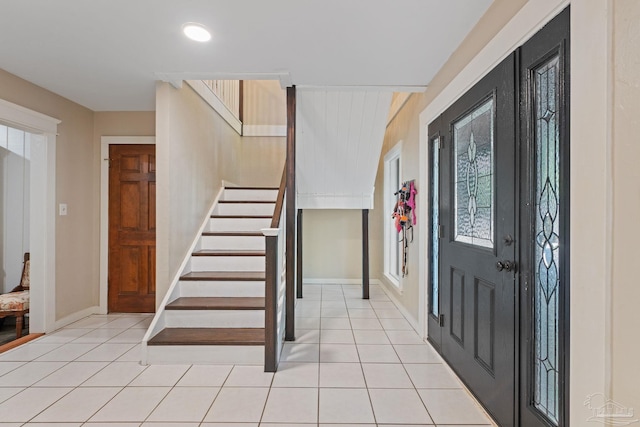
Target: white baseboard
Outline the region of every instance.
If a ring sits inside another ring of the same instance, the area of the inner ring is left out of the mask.
[[[398,300],[391,290],[387,286],[380,282],[381,288],[387,295],[397,307],[400,312],[404,316],[411,326],[424,341],[426,337],[422,336],[422,335],[419,331],[419,324],[418,320],[413,317],[407,310]]]
[[[63,318],[56,321],[54,326],[55,330],[57,330],[77,321],[82,319],[93,314],[100,314],[100,306],[92,306],[69,315]]]

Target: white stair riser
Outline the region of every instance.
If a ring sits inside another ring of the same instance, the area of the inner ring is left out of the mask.
[[[271,223],[271,218],[211,218],[209,226],[209,231],[215,232],[220,231],[220,232],[227,231],[259,231],[264,228],[269,228]]]
[[[233,364],[256,365],[264,365],[264,354],[265,350],[263,345],[251,346],[196,346],[173,345],[169,346],[146,346],[146,364]]]
[[[217,205],[214,212],[219,215],[273,215],[275,207],[275,203],[222,203]]]
[[[210,271],[265,271],[265,256],[191,256],[191,271],[195,272]]]
[[[264,310],[165,310],[165,319],[166,327],[175,328],[185,327],[196,328],[263,328],[265,323],[265,314]]]
[[[229,201],[233,200],[235,201],[252,200],[261,201],[265,200],[270,201],[275,201],[277,197],[278,191],[276,190],[235,190],[231,188],[226,188],[223,194],[222,200]]]
[[[209,250],[265,250],[265,237],[261,235],[262,236],[202,236],[200,242],[200,249]]]
[[[265,283],[261,281],[180,281],[180,297],[265,297]]]

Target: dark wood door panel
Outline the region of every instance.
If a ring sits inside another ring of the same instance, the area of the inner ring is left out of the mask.
[[[108,303],[110,312],[155,312],[155,195],[155,145],[111,145],[110,151],[109,196],[109,280]]]

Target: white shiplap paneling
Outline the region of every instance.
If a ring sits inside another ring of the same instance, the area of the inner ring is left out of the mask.
[[[298,89],[296,96],[296,121],[297,202],[300,209],[373,209],[373,196],[374,184],[392,96],[391,91],[355,90]]]

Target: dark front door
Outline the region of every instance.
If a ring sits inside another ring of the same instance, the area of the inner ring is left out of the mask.
[[[155,145],[110,145],[109,195],[109,247],[108,308],[110,312],[155,312],[155,270],[156,266],[155,237],[156,222],[155,217]]]
[[[439,159],[439,282],[440,286],[439,313],[443,316],[440,323],[440,348],[443,356],[496,420],[503,426],[514,426],[515,386],[515,295],[517,285],[515,259],[515,181],[515,55],[510,55],[444,113],[429,129],[433,133],[437,123],[440,142]]]

